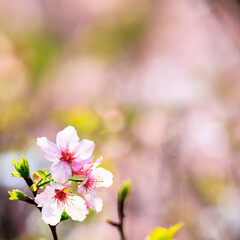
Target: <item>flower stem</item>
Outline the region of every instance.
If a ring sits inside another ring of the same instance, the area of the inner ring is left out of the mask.
[[[67,180],[71,181],[76,182],[83,182],[83,179],[75,179],[70,178]]]
[[[38,188],[39,188],[51,182],[51,180],[47,181],[39,185],[38,184]]]

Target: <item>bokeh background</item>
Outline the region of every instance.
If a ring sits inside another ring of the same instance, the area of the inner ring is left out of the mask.
[[[103,211],[97,215],[93,213],[82,223],[68,220],[58,226],[59,239],[72,240],[119,240],[118,231],[105,222],[106,218],[117,219],[117,192],[121,183],[128,178],[133,179],[133,191],[127,203],[125,229],[129,240],[142,240],[157,226],[167,227],[182,221],[186,224],[177,236],[178,240],[240,240],[240,68],[240,3],[234,0],[180,0],[176,1],[144,0],[33,0],[0,0],[0,192],[0,239],[51,239],[50,231],[41,219],[38,210],[23,202],[9,202],[7,190],[18,188],[29,193],[22,180],[9,177],[12,170],[11,157],[21,158],[21,153],[28,159],[32,172],[50,166],[36,145],[36,138],[46,136],[53,142],[57,133],[69,124],[76,128],[80,137],[94,140],[96,144],[95,157],[103,155],[105,168],[114,173],[114,186],[100,191],[104,203]]]

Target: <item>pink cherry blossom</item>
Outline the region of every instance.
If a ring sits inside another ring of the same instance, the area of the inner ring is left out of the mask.
[[[46,224],[56,225],[60,222],[61,216],[64,210],[65,210],[68,215],[74,220],[83,221],[88,213],[88,210],[84,200],[80,197],[73,194],[67,193],[67,189],[71,183],[70,181],[68,184],[61,185],[51,182],[51,187],[47,185],[46,189],[35,197],[35,201],[38,207],[42,207],[42,218]]]
[[[113,181],[112,180],[113,176],[112,173],[100,167],[96,168],[98,165],[102,163],[102,157],[98,158],[100,159],[97,159],[93,166],[88,172],[82,183],[78,188],[78,192],[85,198],[86,202],[88,208],[92,208],[94,211],[99,212],[102,210],[102,204],[103,206],[102,200],[95,192],[96,188],[103,187],[107,187],[111,186]]]
[[[53,178],[56,182],[65,183],[63,182],[67,181],[71,174],[80,171],[83,166],[89,162],[91,162],[93,158],[92,154],[95,147],[94,142],[89,140],[84,139],[79,142],[79,138],[76,131],[74,127],[68,126],[62,131],[57,134],[56,140],[56,144],[49,141],[46,137],[38,138],[37,140],[37,144],[40,148],[44,154],[47,159],[53,163],[50,170]]]
[[[89,162],[82,167],[79,171],[76,171],[72,170],[72,173],[75,175],[87,175],[87,174],[91,169],[94,165],[93,162],[94,161],[91,161]]]

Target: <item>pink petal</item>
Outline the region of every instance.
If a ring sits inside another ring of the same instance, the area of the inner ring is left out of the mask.
[[[40,148],[44,155],[49,161],[53,162],[61,158],[61,151],[57,146],[57,145],[49,141],[46,137],[41,137],[43,138],[37,138],[37,144]]]
[[[72,173],[75,175],[87,175],[87,174],[93,166],[93,161],[91,161],[89,162],[83,166],[80,170],[76,171],[75,172],[72,168]]]
[[[98,179],[97,187],[108,187],[112,185],[113,181],[113,177],[112,173],[107,170],[104,169],[100,167],[98,168],[97,168],[92,171],[92,175],[97,179]]]
[[[72,166],[71,164],[73,171],[77,172],[78,171],[86,164],[93,160],[94,156],[92,156],[87,159],[81,159],[79,158],[72,161]]]
[[[86,194],[86,188],[83,182],[82,184],[78,186],[78,191],[84,198]]]
[[[64,184],[58,184],[54,182],[52,182],[50,183],[53,188],[57,190],[62,190],[69,187],[70,186],[72,182],[70,180],[68,183]]]
[[[82,166],[80,170],[76,171],[73,169],[78,169],[81,165],[81,164],[85,162],[81,162],[80,164],[79,160],[74,160],[76,161],[72,166],[72,173],[75,175],[87,175],[90,171],[94,169],[99,165],[102,163],[103,159],[103,157],[99,157],[93,164],[92,160],[94,157],[95,156],[91,156],[91,161],[88,162]]]
[[[94,142],[86,139],[82,139],[78,145],[77,149],[77,153],[79,154],[81,159],[85,159],[89,158],[92,154],[95,147],[95,146]]]
[[[77,144],[78,144],[79,140],[79,136],[78,138],[77,133],[74,127],[70,126],[68,126],[63,130],[59,132],[58,133],[56,139],[57,146],[61,149],[66,149],[66,147],[69,147],[70,149]]]
[[[72,173],[70,165],[68,162],[59,160],[53,163],[50,169],[53,179],[57,182],[62,183],[66,182],[71,175]]]
[[[34,200],[38,205],[38,207],[42,207],[45,203],[49,202],[55,194],[55,189],[49,186],[47,186],[45,190],[42,193],[38,194],[37,195]]]
[[[51,201],[43,205],[42,212],[42,218],[46,224],[49,224],[53,226],[59,223],[61,218],[61,215],[63,211],[64,210],[63,205],[60,201],[59,204],[55,201]]]
[[[87,202],[87,206],[93,209],[94,211],[99,212],[102,210],[103,203],[101,198],[93,191],[89,192],[85,197],[85,198]]]
[[[70,200],[65,204],[65,210],[66,212],[73,220],[82,221],[86,218],[86,216],[89,212],[86,206],[85,202],[81,197],[77,196],[72,196],[72,199],[68,199]]]
[[[80,183],[82,184],[78,186],[78,191],[81,195],[85,197],[85,196],[87,193],[87,189],[86,185],[85,185],[88,180],[92,175],[92,171],[89,171],[87,175],[85,177],[82,183]]]
[[[103,161],[103,157],[102,156],[100,157],[96,160],[94,164],[94,168],[98,167]]]

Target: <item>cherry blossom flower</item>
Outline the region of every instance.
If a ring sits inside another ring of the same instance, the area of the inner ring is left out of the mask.
[[[82,167],[93,159],[93,155],[92,155],[95,145],[93,141],[88,140],[84,139],[79,142],[79,138],[76,131],[74,127],[68,126],[62,131],[57,134],[56,140],[56,144],[49,141],[46,137],[38,138],[37,140],[37,144],[48,160],[53,163],[50,169],[53,179],[57,182],[63,183],[67,181],[71,174],[74,174],[74,172],[78,172]]]
[[[91,161],[89,162],[82,167],[79,171],[76,171],[72,170],[72,173],[75,175],[87,175],[87,174],[91,169],[94,165],[93,161]]]
[[[80,197],[76,195],[68,193],[67,190],[71,182],[61,185],[51,182],[51,187],[47,185],[46,189],[35,197],[35,201],[38,207],[42,207],[42,218],[46,224],[55,225],[59,223],[64,209],[66,212],[73,220],[82,221],[85,219],[89,211],[88,210],[85,201]]]
[[[81,184],[78,188],[78,192],[85,198],[86,202],[88,208],[92,208],[94,211],[99,212],[102,210],[102,199],[96,194],[95,189],[101,187],[108,187],[112,185],[113,179],[112,181],[113,176],[112,173],[102,168],[101,167],[97,168],[98,165],[102,163],[102,157],[101,157],[96,160],[96,161],[93,165],[93,166],[88,172],[86,176]]]

